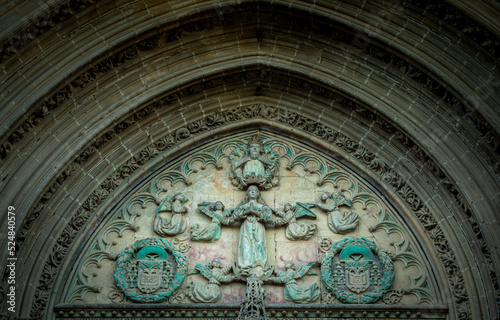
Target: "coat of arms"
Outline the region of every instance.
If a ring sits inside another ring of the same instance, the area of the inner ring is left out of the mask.
[[[358,246],[355,246],[344,249],[340,254],[340,263],[344,270],[345,276],[345,286],[358,294],[367,290],[371,286],[370,277],[370,272],[374,262],[371,250],[365,247]]]
[[[338,300],[344,303],[373,303],[380,299],[390,288],[394,280],[394,266],[386,251],[377,247],[374,242],[363,238],[348,238],[341,241],[334,243],[332,247],[323,257],[321,270],[322,280],[326,288],[335,294]]]
[[[171,268],[167,259],[168,255],[164,249],[154,246],[148,246],[140,250],[137,255],[137,271],[138,275],[137,280],[137,286],[143,293],[151,293],[157,291],[162,284],[163,280],[168,281],[168,275]]]
[[[186,275],[187,269],[185,258],[178,249],[174,249],[171,243],[162,239],[157,239],[150,238],[142,240],[136,241],[131,247],[127,247],[118,257],[114,275],[116,285],[124,291],[125,295],[130,299],[137,302],[160,302],[171,296],[182,284]]]

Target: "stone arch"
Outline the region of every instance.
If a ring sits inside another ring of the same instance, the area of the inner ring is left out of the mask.
[[[9,41],[14,49],[1,51],[5,67],[1,85],[5,96],[2,111],[2,194],[6,205],[15,205],[19,210],[19,256],[40,262],[18,272],[27,279],[22,281],[23,301],[33,301],[32,280],[40,277],[56,240],[50,238],[58,219],[69,219],[73,201],[85,202],[100,182],[97,167],[104,171],[116,168],[129,156],[134,157],[142,149],[133,142],[125,148],[122,139],[152,142],[160,137],[148,136],[154,118],[171,117],[170,130],[175,133],[189,122],[253,102],[291,110],[312,120],[309,124],[292,123],[309,134],[308,128],[323,124],[350,138],[344,150],[367,148],[367,161],[375,156],[401,175],[417,194],[425,195],[422,202],[429,207],[447,238],[459,252],[458,260],[472,304],[474,318],[494,314],[498,255],[493,245],[498,237],[495,210],[498,205],[498,183],[494,176],[498,170],[498,95],[491,92],[498,76],[494,71],[498,63],[494,58],[497,42],[481,41],[492,36],[493,25],[483,28],[469,18],[463,23],[448,17],[462,14],[450,4],[435,7],[422,4],[402,4],[404,12],[380,23],[376,13],[384,7],[372,3],[363,10],[354,3],[306,6],[259,2],[217,7],[208,2],[201,6],[191,6],[176,2],[172,8],[157,6],[152,19],[145,7],[131,3],[124,12],[114,6],[62,4],[72,10],[50,10],[35,21],[54,20],[58,30],[37,24],[39,45],[28,38]],[[246,25],[237,21],[249,10],[282,18],[264,26],[248,20]],[[207,99],[207,111],[195,110],[196,101],[205,95],[227,97],[218,104]],[[218,78],[223,82],[196,95],[196,86]],[[87,179],[88,187],[77,194],[68,185],[82,180]],[[239,17],[231,28],[215,27],[202,21],[228,25],[233,16]],[[232,37],[235,30],[244,30],[243,42],[237,43]],[[194,56],[207,66],[199,69],[195,60],[185,60],[199,50],[203,53]],[[433,58],[439,48],[448,46],[445,59]],[[195,94],[171,97],[173,102],[169,104],[169,94],[194,90]],[[429,16],[427,23],[417,23],[425,6]],[[483,33],[457,32],[464,24]],[[223,57],[238,57],[228,62],[209,55],[219,51]],[[190,111],[185,122],[175,116],[179,110]],[[169,58],[170,46],[187,50]],[[103,41],[93,46],[96,24]],[[102,158],[85,162],[86,154],[95,152]],[[258,73],[253,79],[236,77],[253,70]],[[305,30],[299,29],[300,21],[310,21],[313,27]],[[113,153],[121,155],[106,166],[106,158]],[[23,36],[36,29],[31,27],[18,32]],[[227,43],[227,52],[217,47],[218,42]],[[175,75],[162,74],[178,65]],[[371,41],[365,48],[360,41],[366,37]],[[411,192],[403,200],[415,203]],[[333,61],[325,66],[315,58]],[[143,95],[135,95],[145,83]],[[202,44],[204,37],[215,43]],[[157,108],[167,109],[160,117]],[[440,16],[446,22],[437,27]],[[345,64],[334,64],[342,57]],[[84,59],[75,59],[84,52]],[[145,137],[134,140],[133,135]]]

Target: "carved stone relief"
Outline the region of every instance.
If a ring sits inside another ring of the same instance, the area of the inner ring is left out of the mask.
[[[76,90],[96,78],[96,73],[107,72],[138,52],[132,48],[119,53],[111,60],[100,63],[86,73],[71,82],[72,88],[65,88],[49,99],[48,104],[43,106],[18,129],[5,143],[5,147],[2,151],[2,157],[6,156],[12,149],[11,142],[16,143],[48,114]],[[86,204],[77,214],[69,227],[65,229],[47,262],[43,277],[37,291],[36,306],[45,305],[46,299],[46,293],[50,291],[54,277],[62,259],[67,251],[67,239],[73,239],[85,223],[91,211],[108,196],[109,192],[96,192],[90,204]],[[433,243],[444,248],[441,257],[447,268],[452,265],[449,269],[453,271],[456,266],[453,262],[453,252],[446,240],[442,240],[442,231],[437,224],[431,223],[425,228],[429,228]],[[65,177],[74,170],[76,166],[70,166],[47,191],[42,200],[30,216],[21,235],[20,244],[28,231],[32,221],[36,220],[37,215],[44,209],[46,199],[55,193],[64,181]],[[416,5],[430,11],[435,15],[442,18],[452,25],[456,24],[456,18],[461,16],[451,5],[434,5],[423,2]],[[431,89],[437,88],[434,92],[443,89],[438,86],[424,73],[404,63],[399,66],[405,70],[409,70],[408,75],[413,79],[418,79]],[[417,216],[421,221],[432,220],[432,215],[426,207],[421,207],[412,195],[412,189],[401,195],[410,203],[416,206],[415,211]],[[471,21],[467,20],[466,26],[457,26],[457,28],[463,30],[473,38],[483,39],[484,37],[477,35],[484,29],[474,23],[472,28],[468,26]],[[484,239],[478,223],[471,212],[467,208],[467,204],[463,203],[464,209],[475,232],[477,232],[478,241],[482,243]],[[459,272],[451,271],[450,276],[454,288],[463,288],[463,279]],[[141,42],[138,46],[140,50],[153,48],[159,43],[156,36]],[[385,59],[399,63],[395,56],[386,52],[376,50],[370,46],[369,50],[373,51],[373,55]],[[457,291],[457,300],[460,304],[468,299],[465,289]],[[454,189],[453,183],[446,182],[447,188],[457,195],[457,201],[463,202],[458,191]],[[484,47],[495,48],[499,44],[492,41],[479,41]],[[376,162],[371,168],[386,178],[386,173]],[[367,152],[359,152],[359,156],[372,164],[370,158],[374,155]],[[482,248],[493,271],[489,249],[483,243]],[[444,101],[451,104],[458,99],[447,93]],[[168,40],[179,39],[173,35],[181,35],[182,31],[174,30],[169,36]],[[114,184],[121,180],[121,176],[111,181],[108,191],[112,192]],[[436,165],[430,160],[426,158],[426,166],[432,166]],[[398,183],[396,189],[401,192],[402,183]],[[496,284],[496,277],[494,273],[490,276]],[[14,51],[10,50],[4,51],[10,56]],[[438,174],[444,174],[438,168],[434,167]],[[356,152],[365,149],[358,147]],[[16,35],[12,41],[20,38]],[[9,44],[3,48],[11,48]],[[108,141],[104,137],[102,141]],[[101,145],[100,141],[97,146]]]
[[[170,297],[182,284],[186,275],[187,267],[187,263],[183,254],[169,242],[162,239],[149,238],[137,241],[131,246],[126,248],[122,253],[118,255],[116,265],[114,272],[114,279],[117,287],[123,291],[126,297],[135,302],[160,302]],[[173,255],[173,259],[169,259],[169,255]]]
[[[449,280],[452,286],[460,318],[466,317],[468,313],[468,300],[463,277],[458,272],[453,252],[442,231],[429,211],[422,203],[416,194],[402,181],[398,174],[391,169],[363,147],[357,145],[353,148],[349,147],[353,142],[344,136],[319,124],[311,128],[301,127],[303,130],[307,130],[321,138],[334,143],[346,151],[361,159],[376,173],[385,181],[390,182],[399,193],[404,190],[405,199],[410,203],[418,220],[424,224],[427,231],[431,236],[433,244],[439,248],[439,256],[449,273]],[[58,245],[53,249],[55,259],[51,258],[45,264],[44,280],[39,283],[36,293],[36,302],[32,310],[34,317],[43,313],[48,296],[55,274],[53,270],[58,269],[70,243],[67,239],[72,239],[74,234],[83,226],[91,212],[112,191],[140,166],[135,157],[123,165],[128,170],[119,170],[108,179],[82,206],[58,240]],[[328,168],[320,161],[306,154],[296,153],[285,148],[286,152],[279,152],[280,156],[289,161],[286,165],[287,170],[291,170],[297,165],[302,165],[306,172],[321,175],[316,184],[321,185],[329,181],[337,188],[337,182],[326,175]],[[158,140],[153,147],[148,146],[141,155],[140,163],[144,163],[153,159],[160,153],[188,136],[173,133]],[[265,115],[277,121],[281,119],[288,119],[290,112],[264,105],[256,105],[242,108],[238,111],[241,116],[253,117],[259,115]],[[416,276],[411,279],[411,290],[404,290],[406,294],[403,299],[412,294],[417,296],[421,304],[434,300],[430,294],[425,276]],[[221,149],[190,158],[201,161],[203,171],[210,164],[218,169],[222,169],[221,156]],[[377,209],[380,220],[368,230],[372,232],[380,228],[390,233],[395,232],[404,235],[396,229],[384,209]],[[100,292],[100,288],[87,282],[91,277],[83,279],[79,273],[78,277],[80,285],[76,286],[72,300],[81,301],[81,294]],[[186,176],[197,172],[188,166],[183,167],[183,171],[170,171],[169,181],[184,181],[185,185],[193,184]],[[398,243],[398,258],[406,263],[413,264],[415,260],[414,254],[408,253],[412,250],[405,241]],[[184,239],[175,238],[173,242],[178,244],[185,250],[189,250],[191,245]],[[222,115],[207,116],[206,123],[214,123],[215,119],[226,116]],[[99,259],[108,258],[113,259],[109,252],[99,253]],[[127,229],[136,230],[137,226],[129,223],[122,231]],[[322,252],[326,248],[324,244],[332,241],[321,241],[319,248]],[[331,301],[331,294],[323,293],[324,301]],[[312,161],[314,166],[303,166],[306,161]],[[108,247],[105,243],[101,245],[99,240],[97,246],[101,248]],[[153,202],[158,203],[164,198],[159,196],[160,201],[153,197]],[[282,118],[278,115],[285,113]],[[320,234],[321,239],[325,238]]]
[[[333,292],[339,301],[345,303],[372,303],[382,298],[384,294],[388,292],[393,283],[395,275],[393,262],[386,251],[377,247],[375,243],[364,238],[359,239],[355,238],[347,238],[339,242],[334,243],[331,248],[323,257],[321,270],[323,283],[328,289]]]
[[[163,301],[171,303],[241,303],[242,310],[265,310],[265,303],[309,304],[314,303],[368,303],[392,301],[380,298],[391,288],[401,293],[401,302],[412,304],[438,303],[439,297],[432,292],[427,269],[418,255],[420,249],[405,236],[405,224],[360,182],[344,169],[284,140],[264,135],[261,143],[278,156],[277,169],[281,182],[267,190],[259,190],[260,182],[248,183],[245,191],[232,184],[233,166],[231,155],[235,149],[255,139],[253,135],[244,135],[199,150],[182,162],[171,166],[142,184],[109,220],[86,250],[66,294],[66,302],[89,301],[93,299],[110,303],[133,301],[144,303]],[[344,206],[356,217],[355,226],[342,229],[345,234],[333,231],[329,215]],[[352,240],[360,235],[374,238],[392,252],[387,253],[367,239]],[[110,269],[114,270],[115,284],[98,281],[107,278]],[[159,226],[177,226],[176,232],[159,232]],[[172,215],[167,222],[157,217],[165,212]],[[322,288],[316,268],[321,263]],[[188,284],[182,287],[183,279],[189,270]],[[403,263],[394,268],[391,258]],[[176,214],[182,216],[178,223],[172,223]],[[417,268],[408,274],[405,265]],[[258,307],[248,307],[249,303],[254,305],[260,300]],[[123,247],[126,242],[135,244]],[[238,317],[245,316],[241,310]]]
[[[276,276],[269,279],[271,281],[275,283],[285,283],[284,296],[285,300],[292,303],[311,303],[315,301],[319,298],[320,292],[319,286],[315,283],[308,287],[304,288],[297,284],[296,280],[307,274],[316,274],[316,272],[310,268],[317,262],[312,262],[306,265],[302,265],[297,269],[292,262],[287,262],[284,271],[275,270]]]
[[[279,158],[276,152],[263,145],[262,139],[257,136],[253,136],[248,142],[246,148],[235,148],[232,152],[230,158],[231,165],[230,174],[232,183],[239,188],[246,189],[250,185],[256,185],[260,189],[269,189],[279,184],[278,162]]]
[[[191,283],[187,288],[187,295],[189,299],[195,302],[208,303],[215,303],[220,301],[221,297],[221,288],[220,290],[221,283],[228,283],[233,281],[237,278],[232,273],[232,266],[222,267],[220,261],[217,259],[212,260],[214,261],[197,264],[192,274],[199,273],[208,280],[208,284],[204,285],[199,283]]]
[[[344,205],[352,207],[352,204],[340,191],[337,195],[333,194],[323,193],[320,198],[320,200],[316,204],[317,207],[328,213],[328,225],[332,232],[339,234],[344,234],[348,233],[352,231],[358,226],[359,222],[359,218],[357,212],[342,210],[344,211],[339,210],[339,205]]]
[[[168,197],[162,201],[156,213],[154,223],[154,231],[162,236],[170,236],[180,234],[186,230],[187,224],[184,216],[187,214],[187,208],[183,204],[189,200],[181,193],[178,193],[172,197]],[[167,218],[161,218],[158,214],[162,212],[172,212],[171,216]]]
[[[196,224],[191,227],[191,240],[196,241],[207,241],[212,242],[218,240],[221,236],[222,232],[221,228],[221,224],[228,225],[234,222],[234,218],[230,216],[232,210],[225,210],[225,206],[220,200],[214,203],[204,202],[198,204],[198,210],[213,219],[210,224],[203,228]]]
[[[316,234],[317,234],[318,228],[316,224],[308,221],[301,222],[297,222],[297,219],[302,217],[312,219],[316,219],[316,215],[309,209],[315,206],[311,203],[301,203],[297,202],[293,207],[290,203],[285,203],[283,210],[276,210],[275,213],[278,218],[275,222],[275,226],[287,225],[285,234],[288,239],[293,241],[298,240],[308,240]]]

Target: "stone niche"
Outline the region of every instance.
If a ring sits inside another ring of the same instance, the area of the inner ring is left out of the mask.
[[[78,257],[73,259],[60,303],[54,309],[57,318],[134,317],[165,317],[174,318],[223,317],[240,319],[314,317],[411,318],[447,318],[432,261],[426,258],[430,254],[406,209],[394,206],[396,202],[383,196],[385,190],[377,190],[364,175],[317,146],[308,146],[289,137],[258,131],[250,131],[204,143],[174,159],[157,164],[155,168],[139,177],[129,191],[115,196],[119,199],[112,207],[100,209],[107,213],[81,247]],[[261,314],[247,314],[249,309]],[[250,278],[257,287],[251,289]]]

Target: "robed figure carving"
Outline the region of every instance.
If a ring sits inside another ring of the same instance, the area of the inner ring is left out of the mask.
[[[316,215],[309,209],[315,205],[311,203],[298,203],[298,201],[294,207],[290,203],[286,203],[283,210],[276,210],[275,213],[279,218],[275,222],[275,226],[287,225],[285,234],[288,239],[293,241],[298,240],[308,240],[317,233],[318,229],[316,224],[307,221],[303,222],[297,222],[297,218],[306,217],[316,219]]]
[[[266,232],[264,224],[273,222],[273,217],[272,210],[264,201],[257,186],[252,185],[248,188],[245,198],[233,211],[233,217],[235,221],[243,220],[240,230],[238,249],[237,266],[241,274],[247,276],[251,274],[255,274],[259,276],[267,272],[269,268],[268,261],[268,249],[267,245]]]
[[[296,280],[307,274],[311,274],[316,275],[315,271],[311,269],[317,262],[312,262],[306,265],[303,265],[297,268],[292,262],[287,262],[284,271],[275,270],[276,277],[269,278],[269,280],[275,283],[281,283],[285,284],[284,297],[286,301],[294,303],[311,303],[315,301],[319,298],[320,292],[319,286],[315,283],[309,286],[304,288],[297,284]]]
[[[250,185],[256,185],[260,189],[268,189],[278,185],[279,181],[278,170],[278,165],[279,157],[277,153],[264,146],[262,139],[257,136],[252,136],[248,142],[246,149],[235,148],[230,156],[231,167],[230,172],[231,182],[240,189],[245,189]]]
[[[345,205],[352,208],[352,204],[340,191],[336,194],[331,194],[324,192],[326,193],[321,194],[320,199],[316,204],[317,207],[328,213],[328,225],[332,232],[339,234],[345,234],[354,230],[358,226],[359,222],[359,217],[357,213],[351,210],[347,211],[343,210],[339,210],[339,205]]]
[[[211,262],[206,262],[202,264],[197,264],[194,271],[189,274],[194,274],[199,273],[209,281],[208,284],[192,283],[187,287],[187,295],[193,302],[210,303],[217,303],[221,298],[221,283],[227,283],[232,282],[236,277],[230,273],[232,266],[223,267],[218,259],[215,259]]]
[[[189,200],[181,193],[177,193],[171,198],[168,197],[162,201],[156,213],[153,227],[154,231],[164,237],[167,236],[171,236],[183,233],[186,230],[187,224],[185,217],[189,209],[183,204]],[[171,218],[162,218],[159,214],[165,212],[172,212]]]

